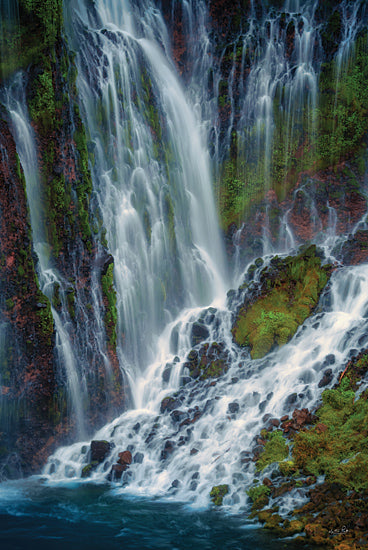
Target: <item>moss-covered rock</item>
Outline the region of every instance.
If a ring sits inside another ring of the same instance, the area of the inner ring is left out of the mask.
[[[278,465],[282,477],[274,476],[271,488],[260,485],[250,489],[248,493],[254,502],[251,517],[255,516],[272,532],[282,537],[304,532],[307,542],[337,548],[352,549],[359,548],[368,528],[368,474],[367,413],[368,392],[357,393],[361,380],[368,371],[368,354],[363,352],[350,361],[340,375],[339,383],[332,389],[325,390],[322,395],[322,403],[317,412],[308,419],[314,424],[308,427],[306,422],[298,427],[295,421],[293,431],[288,432],[291,460],[281,460]],[[274,499],[283,499],[284,495],[296,487],[303,487],[307,490],[308,502],[285,518],[278,515],[276,506],[271,510],[259,510],[268,504],[266,498],[269,494]],[[261,434],[267,443],[282,437],[278,430],[269,434]],[[266,451],[257,458],[257,469],[260,469],[262,457],[267,458]],[[319,476],[324,476],[325,481],[321,482]]]
[[[320,294],[328,282],[331,271],[330,266],[323,266],[315,246],[311,246],[294,257],[288,257],[284,259],[276,258],[272,260],[270,266],[263,270],[258,294],[255,298],[247,299],[239,311],[232,329],[234,341],[241,346],[250,346],[252,358],[256,359],[265,356],[274,346],[281,346],[289,341],[296,332],[298,328],[312,312],[317,305]]]
[[[229,487],[226,483],[222,485],[214,486],[211,491],[210,493],[210,497],[213,503],[217,506],[221,506],[223,502],[223,499],[229,491]]]
[[[251,500],[253,504],[252,505],[252,509],[253,511],[262,509],[268,504],[271,491],[269,487],[265,485],[256,485],[247,490],[247,494]]]
[[[272,463],[276,462],[280,462],[287,458],[289,454],[289,448],[283,435],[282,431],[277,430],[265,434],[266,439],[263,453],[259,457],[256,464],[257,470],[262,470]]]
[[[188,355],[184,367],[188,368],[190,376],[195,379],[205,380],[222,376],[229,369],[229,353],[224,343],[213,342],[210,344],[207,343],[199,347],[199,349],[192,349]]]

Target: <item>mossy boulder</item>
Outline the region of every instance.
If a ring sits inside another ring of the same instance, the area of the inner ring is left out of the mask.
[[[317,304],[321,293],[328,281],[331,273],[331,266],[327,265],[323,266],[321,258],[317,251],[316,246],[312,245],[305,249],[296,256],[291,256],[284,258],[275,257],[267,268],[262,271],[259,287],[252,293],[247,295],[243,305],[238,312],[232,329],[233,339],[239,346],[250,346],[252,359],[261,358],[274,348],[286,344],[296,332],[298,328],[312,312]]]
[[[247,494],[251,500],[253,504],[252,505],[252,509],[253,511],[262,509],[268,504],[271,491],[269,487],[265,485],[256,485],[247,490]]]
[[[222,376],[229,369],[229,352],[224,343],[211,342],[211,344],[207,343],[203,345],[198,349],[192,349],[188,355],[184,367],[188,368],[190,376],[195,379],[205,380]]]
[[[214,486],[211,491],[210,493],[210,497],[213,503],[217,506],[221,506],[223,502],[223,499],[229,491],[229,487],[226,483],[222,485]]]
[[[271,464],[276,462],[280,462],[284,460],[288,457],[289,453],[289,448],[283,435],[281,430],[275,430],[277,431],[270,432],[266,434],[266,440],[263,453],[261,453],[257,461],[256,467],[259,471],[264,469]]]

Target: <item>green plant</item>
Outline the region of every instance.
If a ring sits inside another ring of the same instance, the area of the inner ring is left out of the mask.
[[[225,484],[222,485],[214,486],[211,491],[210,493],[210,497],[213,503],[217,506],[221,506],[223,502],[223,499],[229,491],[229,486]]]

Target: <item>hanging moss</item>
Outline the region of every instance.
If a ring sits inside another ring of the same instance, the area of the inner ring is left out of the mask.
[[[104,318],[107,335],[110,343],[116,349],[117,335],[116,329],[117,325],[117,319],[116,292],[114,287],[113,276],[114,264],[110,263],[105,271],[102,275],[101,282],[104,299],[106,303],[105,306],[105,316]]]
[[[327,283],[331,272],[330,266],[321,266],[321,260],[317,255],[315,246],[313,245],[297,256],[283,259],[275,258],[271,266],[263,271],[260,295],[251,304],[247,303],[241,308],[236,318],[232,331],[235,342],[241,346],[250,346],[252,358],[256,359],[264,356],[275,346],[281,346],[287,343],[296,332],[298,328],[311,313],[316,306],[321,292]]]

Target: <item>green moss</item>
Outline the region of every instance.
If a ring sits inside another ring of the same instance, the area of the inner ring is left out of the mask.
[[[263,279],[261,295],[252,305],[246,304],[240,309],[234,325],[232,331],[235,342],[240,346],[249,345],[251,349],[251,355],[254,359],[262,357],[266,354],[275,346],[281,346],[288,342],[316,306],[321,292],[329,279],[330,267],[321,265],[321,260],[316,254],[316,248],[312,246],[295,257],[288,257],[283,260],[277,259],[275,267],[265,268],[262,275]]]
[[[287,458],[289,454],[289,448],[283,435],[282,431],[277,430],[272,432],[267,433],[265,447],[263,452],[257,460],[256,467],[258,471],[262,470],[271,464],[276,462],[280,462]]]
[[[211,361],[210,365],[204,371],[201,375],[200,378],[202,380],[206,380],[210,378],[217,378],[221,376],[226,371],[228,367],[223,359],[218,359]],[[201,364],[199,366],[201,369]]]
[[[283,84],[278,85],[273,102],[273,112],[272,127],[257,126],[241,129],[233,134],[230,154],[221,165],[217,178],[216,187],[221,226],[226,231],[232,223],[239,226],[254,210],[271,188],[275,192],[278,201],[282,201],[295,185],[301,173],[305,172],[314,173],[323,168],[334,167],[347,158],[363,173],[366,163],[360,152],[366,149],[366,140],[368,129],[368,47],[367,32],[360,35],[351,49],[350,57],[339,72],[337,59],[322,64],[318,89],[317,107],[312,107],[307,94],[303,94],[303,103],[290,114],[289,92]],[[332,9],[322,38],[325,44],[331,39],[335,45],[339,42],[338,36],[341,31],[341,16],[338,10]],[[226,88],[220,90],[219,103],[220,109],[226,105]],[[265,153],[266,136],[271,132],[270,155]]]
[[[15,306],[15,305],[14,301],[10,298],[6,300],[6,306],[8,310],[12,310]]]
[[[295,435],[292,453],[296,466],[313,475],[325,475],[327,481],[339,483],[343,488],[358,491],[368,488],[368,405],[367,396],[363,393],[359,399],[355,399],[355,393],[349,388],[350,384],[348,379],[336,389],[326,390],[322,395],[323,406],[317,411],[319,422],[313,428],[301,432]]]
[[[368,131],[368,46],[367,33],[357,39],[352,55],[339,74],[335,60],[323,65],[321,74],[320,83],[321,94],[320,105],[317,113],[319,122],[319,136],[317,150],[318,155],[324,165],[334,165],[353,152],[357,152],[361,148],[362,142]]]
[[[268,504],[270,492],[270,488],[264,485],[259,485],[252,487],[246,491],[247,494],[253,503],[252,510],[258,510],[262,508]]]
[[[117,335],[116,331],[117,319],[116,292],[114,287],[113,276],[114,264],[110,263],[107,268],[105,273],[103,273],[101,281],[103,295],[106,301],[106,305],[104,321],[108,338],[110,343],[115,350],[116,347]]]
[[[222,485],[214,486],[211,491],[210,493],[210,497],[213,503],[217,506],[221,506],[223,502],[223,499],[229,491],[229,487],[226,483]]]

